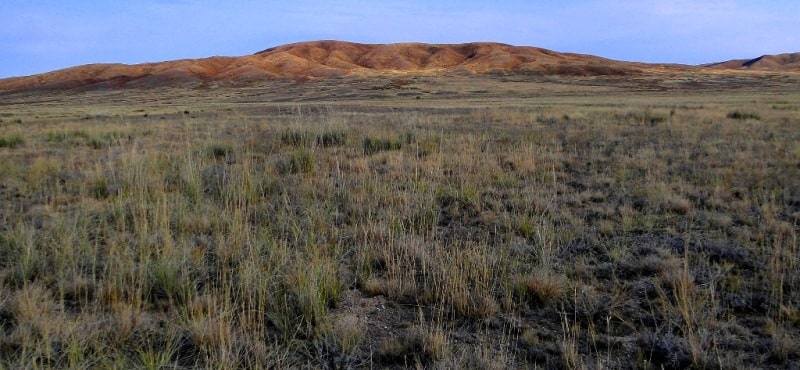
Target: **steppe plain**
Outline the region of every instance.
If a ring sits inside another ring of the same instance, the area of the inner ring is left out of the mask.
[[[421,73],[403,72],[296,79],[281,78],[244,86],[215,85],[71,88],[0,92],[0,368],[624,368],[639,369],[800,368],[800,76],[797,72],[676,68],[629,74]]]

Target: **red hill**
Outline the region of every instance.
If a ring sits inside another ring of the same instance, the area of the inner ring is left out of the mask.
[[[209,83],[229,86],[250,85],[276,79],[300,80],[346,76],[367,76],[387,74],[511,74],[593,76],[602,75],[632,75],[661,72],[683,72],[709,69],[746,69],[776,71],[800,71],[800,53],[766,56],[752,60],[733,61],[698,67],[674,65],[622,62],[589,55],[556,52],[536,47],[514,46],[498,43],[434,44],[410,43],[386,44],[362,44],[337,41],[316,41],[284,45],[241,57],[213,57],[131,65],[119,64],[96,64],[74,67],[31,76],[0,79],[0,91],[85,88],[143,88],[167,86],[190,87]]]

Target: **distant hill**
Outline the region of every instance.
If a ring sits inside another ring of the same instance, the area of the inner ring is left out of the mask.
[[[743,69],[763,71],[773,71],[800,72],[800,53],[786,53],[788,54],[770,55],[766,55],[753,59],[744,59],[732,60],[724,62],[705,65],[705,67],[716,69]]]
[[[679,65],[624,62],[588,55],[557,52],[541,48],[486,42],[458,44],[434,44],[412,43],[384,44],[363,44],[338,41],[315,41],[284,45],[241,57],[213,57],[131,65],[121,64],[93,64],[69,68],[31,76],[0,79],[0,91],[30,90],[148,88],[167,86],[191,87],[206,84],[233,86],[257,84],[276,79],[300,80],[346,76],[367,76],[387,74],[502,74],[601,76],[606,75],[621,76],[665,72],[686,72],[706,68],[718,69],[799,70],[800,53],[764,57],[749,61],[732,61],[697,67]]]

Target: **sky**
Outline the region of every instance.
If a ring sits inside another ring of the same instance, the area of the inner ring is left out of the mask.
[[[618,60],[698,64],[800,51],[800,0],[757,1],[729,0],[694,1],[676,0],[475,1],[425,0],[384,1],[348,0],[317,1],[303,0],[262,1],[248,0],[123,0],[107,1],[85,0],[2,0],[0,7],[0,78],[29,75],[79,65],[94,63],[139,63],[219,55],[232,56],[251,54],[267,48],[294,42],[330,39],[366,43],[422,42],[431,43],[457,43],[477,41],[495,41],[514,45],[535,46],[557,51],[590,54]]]

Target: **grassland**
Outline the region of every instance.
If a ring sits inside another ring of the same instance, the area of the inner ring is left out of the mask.
[[[323,80],[244,89],[93,91],[75,93],[7,94],[0,96],[0,368],[621,368],[793,368],[800,363],[800,99],[796,76],[743,74],[625,80],[506,77]]]

